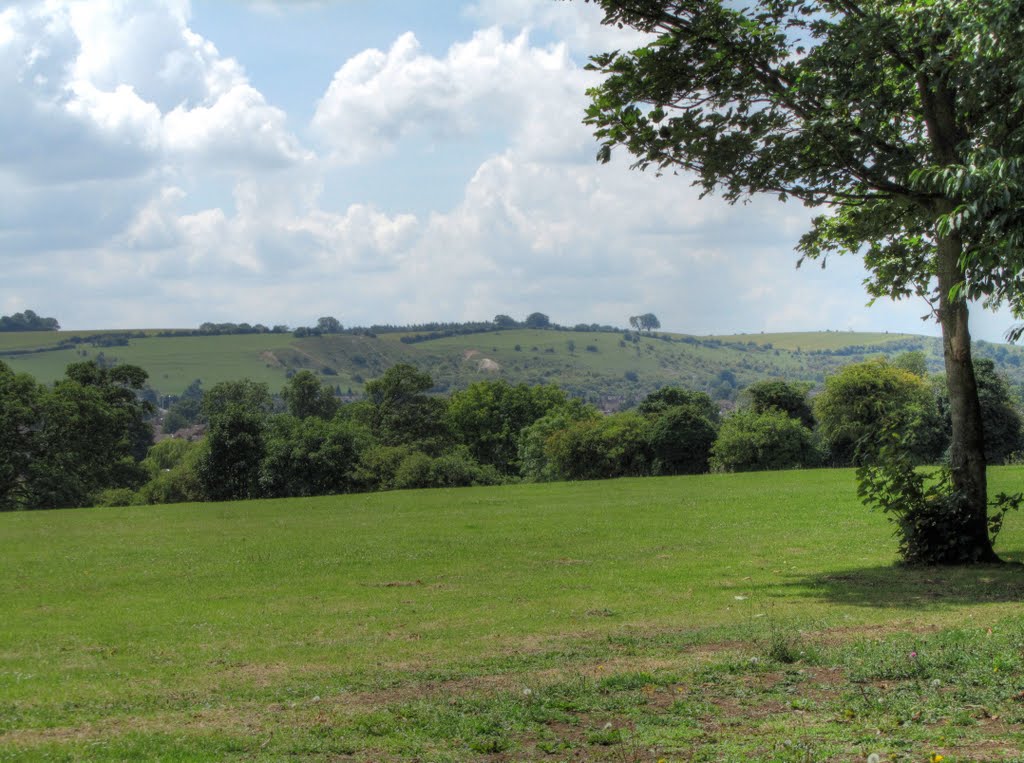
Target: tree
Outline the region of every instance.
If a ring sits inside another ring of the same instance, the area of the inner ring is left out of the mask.
[[[608,416],[580,419],[553,433],[545,443],[545,450],[554,478],[560,480],[577,480],[608,479],[627,476],[645,476],[651,473],[651,461],[647,438],[648,421],[632,410]]]
[[[892,364],[896,367],[908,371],[921,378],[926,378],[928,375],[927,362],[926,357],[924,352],[919,350],[902,352],[892,359]]]
[[[660,320],[652,313],[646,313],[638,317],[638,324],[641,329],[650,332],[661,328]]]
[[[987,462],[991,464],[1003,463],[1009,455],[1020,450],[1022,444],[1021,437],[1022,433],[1021,420],[1007,381],[996,369],[993,361],[985,357],[974,360],[975,372],[978,383],[980,404],[981,404]],[[949,427],[949,400],[948,395],[944,389],[939,393],[939,405],[941,414]]]
[[[224,382],[214,385],[203,398],[203,411],[210,425],[196,468],[196,473],[206,495],[213,500],[235,500],[261,497],[260,466],[266,451],[266,430],[272,402],[267,385],[246,380],[237,382]]]
[[[493,322],[497,328],[508,329],[516,328],[518,325],[514,318],[503,314],[499,314],[494,317]]]
[[[281,396],[287,407],[289,414],[299,419],[311,417],[316,417],[327,420],[333,417],[339,408],[339,404],[331,387],[322,384],[317,376],[309,370],[301,370],[289,379],[282,391]]]
[[[647,396],[638,406],[639,413],[647,415],[659,414],[668,408],[682,406],[692,406],[703,416],[717,426],[720,416],[718,407],[706,393],[686,389],[678,387],[664,387]]]
[[[0,332],[29,331],[42,331],[59,330],[60,326],[56,318],[45,318],[38,315],[33,310],[27,310],[8,316],[0,316]]]
[[[34,454],[24,479],[23,508],[58,508],[90,505],[105,488],[134,488],[143,483],[147,474],[138,463],[145,457],[152,440],[152,431],[148,421],[153,406],[138,397],[147,379],[147,372],[135,366],[125,365],[105,369],[93,361],[69,364],[63,378],[41,394],[32,434]]]
[[[332,316],[319,317],[317,322],[316,329],[323,334],[329,334],[340,333],[343,329],[342,323]]]
[[[513,386],[502,380],[477,382],[451,396],[447,409],[447,419],[456,439],[467,447],[471,456],[481,464],[493,466],[504,474],[514,474],[519,472],[518,450],[521,432],[536,421],[567,402],[565,392],[553,385],[529,386],[525,384]]]
[[[260,465],[261,494],[268,497],[314,496],[351,492],[357,485],[355,474],[361,452],[369,440],[369,432],[354,422],[337,419],[329,421],[316,416],[298,418],[291,415],[278,415],[269,420],[265,442],[265,454]]]
[[[777,409],[798,420],[806,427],[812,428],[815,422],[811,407],[807,398],[811,385],[807,383],[791,383],[781,380],[764,380],[753,384],[743,392],[750,401],[750,408],[757,413],[764,413],[773,408]]]
[[[824,390],[815,399],[815,413],[819,423],[819,432],[835,465],[861,464],[876,458],[879,439],[886,431],[896,432],[905,438],[907,449],[917,463],[933,462],[941,455],[945,445],[944,429],[935,398],[925,380],[880,358],[866,362],[847,365],[825,380]]]
[[[652,461],[652,473],[659,475],[697,474],[708,471],[711,449],[717,434],[717,424],[693,404],[666,407],[648,419],[647,443]]]
[[[731,472],[787,469],[815,466],[819,460],[813,445],[811,431],[796,418],[777,408],[773,407],[761,412],[751,409],[735,413],[724,420],[712,448],[711,466],[714,470]]]
[[[550,325],[550,320],[548,316],[539,312],[534,312],[527,316],[525,323],[525,327],[534,329],[543,328],[548,328]]]
[[[586,119],[603,143],[598,157],[607,162],[614,146],[625,146],[637,159],[635,167],[688,170],[705,193],[719,192],[731,203],[763,192],[825,209],[799,243],[802,258],[825,259],[830,253],[862,254],[871,276],[867,285],[871,298],[919,296],[928,301],[941,327],[952,424],[951,485],[968,516],[969,533],[951,540],[964,548],[961,559],[996,561],[988,532],[986,474],[981,410],[971,356],[968,299],[1008,304],[1017,313],[1024,313],[1024,286],[1018,277],[1024,263],[1024,35],[1020,35],[1021,0],[909,0],[756,0],[740,6],[726,0],[594,0],[604,11],[606,24],[628,25],[657,37],[639,50],[596,55],[591,66],[608,77],[591,91]]]
[[[38,423],[41,403],[46,391],[29,374],[16,374],[0,360],[0,512],[24,507],[30,487],[27,482],[33,460],[40,455],[36,429]]]
[[[425,394],[434,386],[430,375],[408,364],[397,364],[385,372],[380,378],[366,383],[365,388],[368,404],[365,420],[377,441],[386,446],[411,446],[435,455],[443,451],[450,441],[450,434],[445,417],[446,402],[439,398]]]

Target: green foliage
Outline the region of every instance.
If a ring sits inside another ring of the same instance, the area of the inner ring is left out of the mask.
[[[163,419],[163,432],[170,434],[197,423],[202,417],[202,408],[201,399],[189,397],[182,397],[169,407]]]
[[[0,511],[16,509],[24,505],[31,489],[27,481],[31,464],[38,454],[39,443],[34,430],[37,424],[41,403],[47,391],[26,374],[16,374],[0,360],[0,444]]]
[[[713,419],[708,414],[707,407],[698,402],[670,405],[650,404],[650,396],[641,406],[648,421],[646,436],[651,462],[651,473],[658,475],[696,474],[708,471],[711,449],[717,435],[717,408]],[[702,393],[695,393],[704,398],[708,397]]]
[[[772,407],[760,413],[752,409],[734,413],[723,421],[712,449],[711,468],[716,471],[755,471],[800,468],[815,466],[819,463],[820,458],[813,444],[811,431],[799,421],[778,408]]]
[[[921,378],[926,378],[928,374],[927,360],[924,352],[919,350],[902,352],[892,359],[893,366],[909,372]]]
[[[601,416],[596,409],[577,399],[571,399],[566,404],[555,409],[522,431],[519,443],[519,458],[521,475],[526,479],[541,482],[553,481],[562,478],[551,456],[554,438],[562,431],[583,422],[596,420]]]
[[[207,500],[207,495],[199,477],[199,464],[206,451],[202,444],[179,439],[170,438],[153,445],[142,465],[149,475],[149,480],[139,488],[132,503],[149,504],[165,504]]]
[[[145,472],[137,463],[145,454],[152,437],[147,420],[152,411],[151,405],[136,396],[145,384],[146,373],[133,365],[103,368],[90,361],[68,365],[65,377],[49,389],[34,387],[23,378],[9,373],[5,366],[0,371],[0,387],[5,393],[0,404],[0,427],[17,429],[11,436],[11,446],[0,460],[0,469],[7,484],[0,491],[0,502],[6,501],[6,508],[57,508],[89,505],[104,488],[132,488],[144,481]]]
[[[895,427],[887,427],[875,436],[876,442],[867,450],[868,456],[857,471],[858,494],[866,505],[877,508],[890,515],[897,528],[900,556],[907,564],[962,564],[980,561],[977,555],[979,547],[973,533],[974,522],[972,512],[953,486],[949,469],[945,467],[935,472],[925,472],[916,468],[912,441],[909,435]],[[999,493],[992,503],[988,516],[989,541],[994,544],[1007,512],[1018,509],[1024,500],[1024,495]]]
[[[476,462],[465,448],[458,448],[441,456],[434,458],[424,453],[416,451],[407,454],[395,470],[392,486],[396,489],[438,488],[449,487],[467,487],[475,485],[493,485],[502,483],[502,477],[493,467],[483,466]]]
[[[670,407],[688,406],[693,408],[701,415],[716,425],[720,418],[719,409],[708,394],[679,387],[664,387],[647,396],[638,406],[637,411],[645,415],[658,415]]]
[[[780,410],[803,424],[806,428],[814,428],[815,420],[807,397],[811,385],[804,383],[790,383],[783,380],[764,380],[750,386],[743,392],[750,402],[751,409],[756,413],[764,413],[773,408]]]
[[[261,497],[260,466],[266,452],[266,430],[272,403],[269,390],[265,384],[245,381],[220,383],[214,386],[203,397],[203,410],[210,424],[196,468],[196,474],[204,492],[211,500],[230,500]]]
[[[356,423],[342,419],[325,420],[316,416],[297,418],[291,415],[278,415],[269,420],[265,441],[265,453],[259,468],[260,494],[266,497],[281,497],[326,495],[350,492],[358,486],[356,474],[360,453],[367,445],[370,438],[368,430]]]
[[[647,435],[648,421],[641,415],[632,411],[604,417],[581,419],[550,435],[545,444],[545,454],[556,479],[571,480],[605,479],[627,476],[641,476],[650,473],[652,460]]]
[[[934,396],[925,380],[882,359],[877,359],[846,366],[836,373],[826,378],[824,391],[815,398],[815,411],[819,424],[819,431],[835,466],[862,462],[866,454],[864,448],[877,440],[877,436],[886,428],[906,434],[910,454],[919,463],[936,461],[945,447],[945,431]]]
[[[296,373],[285,386],[281,394],[290,415],[300,419],[315,417],[327,420],[332,418],[337,413],[339,406],[338,401],[330,387],[322,384],[315,374],[307,370],[303,370]]]
[[[493,466],[504,474],[516,474],[519,470],[518,455],[521,432],[536,421],[559,407],[566,405],[567,398],[564,392],[553,385],[528,386],[524,384],[513,386],[502,380],[477,382],[451,396],[447,408],[447,420],[457,441],[466,446],[474,459],[480,463]]]
[[[408,446],[432,454],[443,452],[452,439],[445,416],[446,400],[424,394],[434,386],[431,377],[408,364],[398,364],[387,370],[382,377],[366,384],[366,393],[369,406],[361,410],[366,417],[365,421],[378,441],[385,446]]]
[[[987,463],[1000,464],[1022,447],[1021,417],[1012,393],[1004,376],[996,371],[994,362],[986,358],[978,358],[974,363],[985,443],[985,457]],[[938,397],[940,412],[949,427],[949,394],[943,387]]]
[[[359,462],[356,468],[355,477],[361,489],[368,491],[387,490],[396,489],[396,475],[403,462],[412,454],[418,452],[406,446],[392,446],[372,444],[361,452]]]

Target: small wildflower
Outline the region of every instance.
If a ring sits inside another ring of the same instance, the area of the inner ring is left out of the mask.
[[[930,758],[930,763],[940,763],[944,760],[944,756],[938,753],[933,753]]]
[[[533,692],[530,688],[524,688],[523,691],[523,695],[527,697],[531,696]]]
[[[867,763],[881,763],[881,756],[877,753],[871,753],[867,759]]]
[[[912,650],[909,654],[909,658],[912,659],[916,659],[917,657],[917,652]]]

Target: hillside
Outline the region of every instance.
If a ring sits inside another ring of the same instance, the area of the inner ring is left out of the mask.
[[[432,374],[439,392],[461,388],[478,379],[503,378],[512,383],[555,383],[573,394],[614,407],[626,405],[665,385],[680,385],[707,392],[717,399],[732,400],[740,389],[762,378],[778,377],[820,383],[826,374],[841,365],[875,355],[893,355],[913,349],[925,352],[932,370],[941,371],[941,350],[938,339],[917,335],[839,332],[734,335],[702,337],[665,333],[639,336],[630,332],[590,331],[551,329],[510,329],[435,338],[396,330],[372,335],[346,333],[299,338],[287,333],[198,336],[158,336],[157,331],[0,333],[0,360],[47,383],[61,376],[67,364],[86,359],[137,364],[150,372],[150,385],[161,395],[178,395],[196,378],[206,387],[221,381],[244,378],[268,383],[273,391],[281,388],[289,373],[303,368],[316,371],[342,392],[360,393],[363,384],[398,362],[410,363]],[[1017,388],[1024,385],[1023,351],[1019,347],[978,342],[978,357],[991,357]]]

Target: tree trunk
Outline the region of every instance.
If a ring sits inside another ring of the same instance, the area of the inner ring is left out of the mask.
[[[1000,562],[992,547],[988,531],[988,505],[986,468],[981,410],[972,359],[968,323],[969,312],[965,299],[950,299],[950,289],[964,278],[959,264],[963,244],[957,233],[938,237],[937,268],[941,326],[952,427],[950,458],[953,486],[962,497],[967,515],[964,530],[967,537],[958,540],[960,560],[974,562]]]

